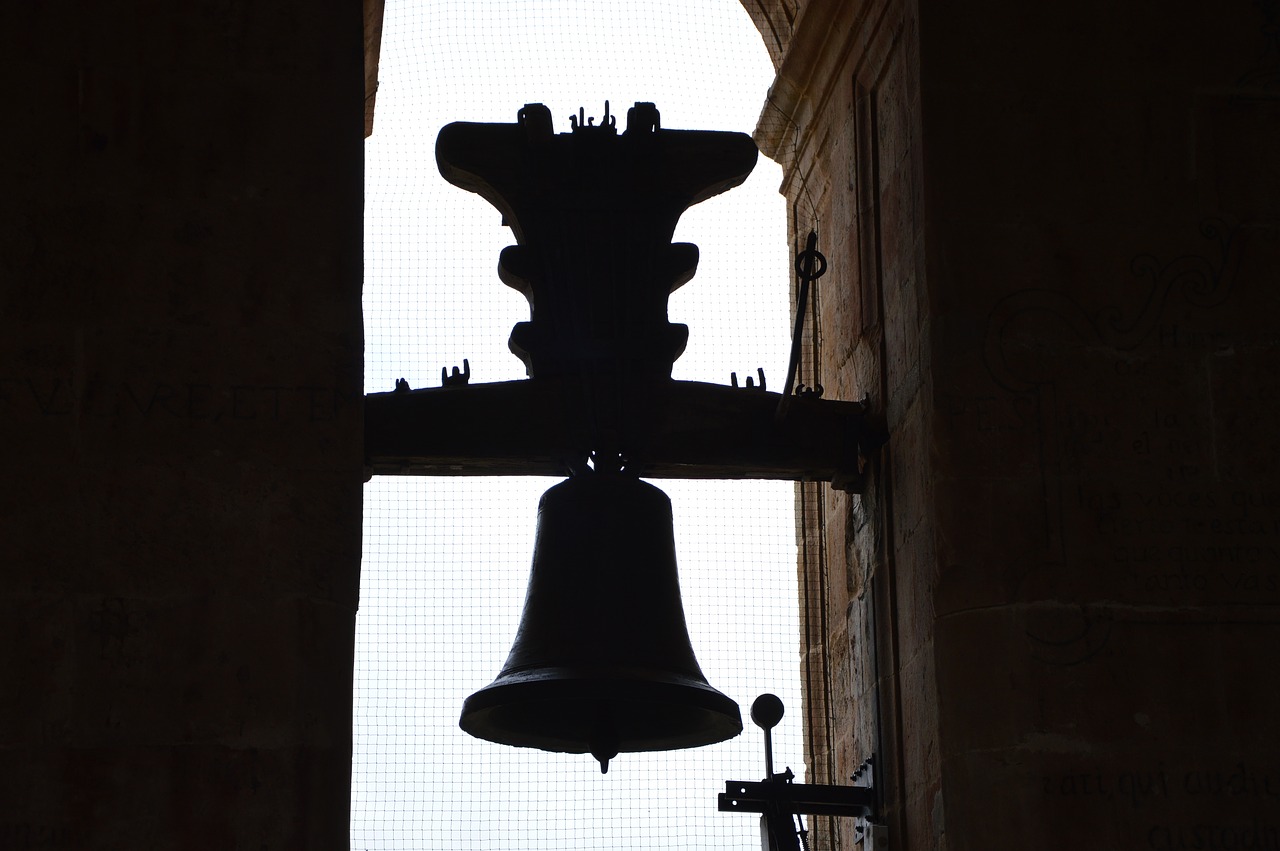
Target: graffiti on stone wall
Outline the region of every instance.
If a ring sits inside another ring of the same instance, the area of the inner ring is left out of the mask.
[[[1025,289],[1000,299],[988,316],[984,345],[984,357],[988,370],[999,386],[1012,393],[1032,392],[1052,382],[1061,365],[1056,361],[1049,368],[1034,358],[1027,358],[1025,349],[1035,342],[1017,338],[1016,321],[1028,314],[1044,314],[1066,327],[1080,342],[1100,344],[1118,352],[1132,351],[1158,333],[1161,345],[1203,345],[1208,341],[1185,331],[1180,338],[1176,328],[1164,329],[1159,325],[1169,301],[1178,297],[1203,310],[1219,306],[1230,296],[1240,261],[1243,239],[1218,221],[1202,224],[1200,234],[1214,246],[1216,257],[1188,253],[1165,263],[1153,254],[1139,254],[1131,263],[1132,274],[1149,285],[1144,303],[1132,319],[1126,319],[1121,310],[1111,305],[1091,313],[1067,294],[1043,289]]]
[[[1252,88],[1273,89],[1280,88],[1280,0],[1253,0],[1264,18],[1260,31],[1263,47],[1258,57],[1247,72],[1237,80],[1237,86],[1243,88]]]
[[[1260,591],[1280,591],[1280,553],[1275,547],[1280,496],[1241,477],[1234,486],[1222,485],[1236,478],[1228,462],[1215,456],[1211,386],[1187,386],[1190,365],[1209,361],[1218,353],[1277,346],[1280,336],[1215,329],[1211,312],[1231,297],[1241,259],[1243,238],[1220,222],[1208,222],[1200,228],[1207,249],[1166,260],[1145,253],[1132,260],[1132,274],[1144,286],[1138,306],[1127,311],[1111,306],[1090,310],[1068,293],[1025,288],[1000,300],[988,315],[983,354],[988,373],[1004,394],[985,401],[987,425],[1028,426],[1034,433],[1043,515],[1043,562],[1065,564],[1069,542],[1114,564],[1130,599],[1177,599],[1181,593],[1204,603],[1243,601]]]
[[[1280,849],[1280,820],[1273,815],[1280,811],[1280,775],[1270,766],[1241,761],[1230,763],[1194,765],[1155,764],[1103,768],[1084,766],[1041,776],[1043,798],[1078,811],[1087,822],[1084,811],[1113,812],[1118,809],[1132,814],[1122,822],[1136,830],[1133,847],[1169,851],[1180,849]]]
[[[1113,635],[1114,620],[1110,608],[1103,606],[1091,607],[1083,606],[1073,611],[1064,613],[1050,626],[1048,618],[1040,618],[1041,623],[1036,628],[1028,628],[1026,632],[1032,646],[1032,658],[1044,664],[1063,667],[1069,667],[1087,662],[1106,649]]]

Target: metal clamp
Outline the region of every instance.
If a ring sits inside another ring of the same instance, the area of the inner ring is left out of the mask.
[[[854,774],[855,782],[864,779],[867,785],[837,786],[793,783],[794,775],[790,768],[774,774],[771,732],[784,715],[783,701],[771,693],[757,697],[751,708],[751,718],[765,733],[766,778],[762,781],[728,781],[726,791],[718,795],[718,810],[722,812],[742,812],[761,813],[762,851],[808,851],[807,831],[799,817],[803,814],[825,816],[851,817],[869,821],[876,816],[876,794],[871,782],[871,759],[865,761]]]

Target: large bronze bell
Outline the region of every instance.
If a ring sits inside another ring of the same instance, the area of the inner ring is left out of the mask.
[[[532,568],[522,617],[511,652],[495,681],[466,699],[459,724],[470,735],[498,743],[568,753],[593,753],[604,772],[616,753],[690,748],[722,741],[742,732],[738,704],[708,684],[693,653],[682,608],[675,557],[671,502],[661,490],[626,474],[586,472],[550,488],[541,498]]]

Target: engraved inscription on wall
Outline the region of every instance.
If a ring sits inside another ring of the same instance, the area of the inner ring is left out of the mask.
[[[1076,809],[1086,824],[1091,815],[1119,811],[1127,814],[1122,823],[1132,832],[1133,848],[1159,851],[1253,849],[1280,849],[1280,773],[1274,766],[1242,761],[1210,765],[1178,766],[1161,762],[1115,770],[1090,768],[1042,776],[1042,793],[1047,802]]]

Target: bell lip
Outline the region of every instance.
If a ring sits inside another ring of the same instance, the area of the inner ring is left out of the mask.
[[[458,723],[462,730],[475,737],[500,744],[566,753],[585,753],[591,750],[587,735],[571,738],[525,730],[494,730],[486,722],[495,710],[517,706],[559,702],[567,705],[600,701],[621,701],[633,706],[670,706],[685,709],[703,722],[687,732],[653,736],[643,743],[624,737],[618,739],[618,753],[658,751],[693,748],[729,740],[742,732],[741,712],[737,703],[705,682],[693,678],[675,677],[664,671],[653,678],[636,680],[617,676],[617,671],[605,676],[571,668],[542,668],[537,670],[504,674],[499,680],[467,697]],[[565,699],[564,692],[574,691],[573,698]]]

